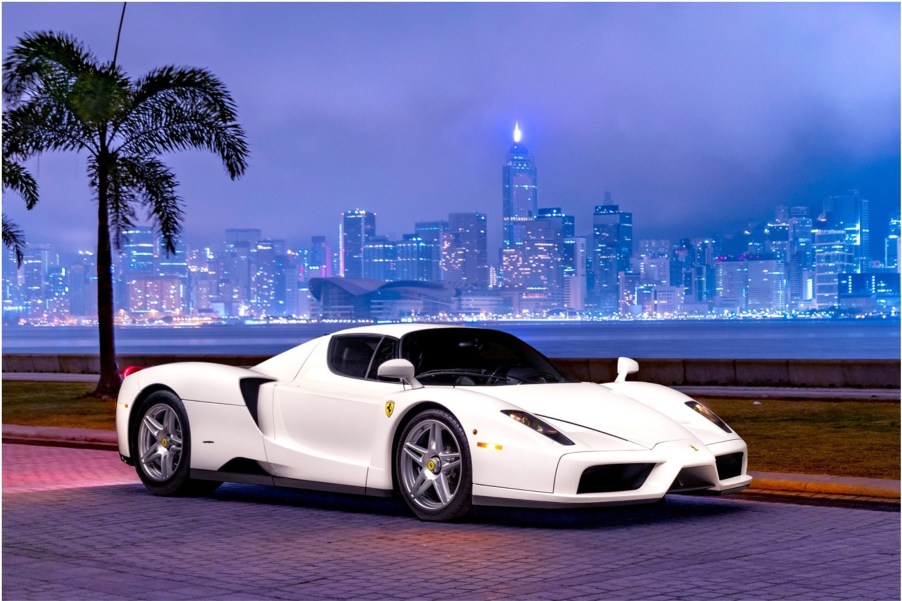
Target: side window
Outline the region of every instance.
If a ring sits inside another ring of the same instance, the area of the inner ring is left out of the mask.
[[[376,380],[376,373],[379,365],[388,360],[395,357],[398,344],[398,340],[390,337],[375,336],[371,335],[365,336],[334,336],[330,344],[328,359],[329,368],[336,374],[354,378]]]
[[[329,367],[334,373],[354,378],[365,378],[375,351],[381,339],[381,336],[335,336],[331,341],[329,351]]]

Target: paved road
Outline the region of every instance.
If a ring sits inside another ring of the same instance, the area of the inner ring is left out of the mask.
[[[399,503],[226,484],[211,498],[167,499],[146,494],[132,470],[107,451],[4,444],[3,449],[3,599],[47,599],[407,599],[517,599],[592,600],[599,599],[884,600],[900,598],[900,513],[754,502],[733,498],[683,498],[652,506],[563,513],[481,510],[463,524],[426,524],[408,516]]]

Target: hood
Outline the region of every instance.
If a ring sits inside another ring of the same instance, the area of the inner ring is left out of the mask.
[[[616,393],[598,384],[586,383],[564,383],[490,387],[479,387],[479,392],[519,407],[532,414],[574,424],[621,438],[651,449],[657,444],[665,441],[695,439],[691,433],[675,421],[639,402]]]

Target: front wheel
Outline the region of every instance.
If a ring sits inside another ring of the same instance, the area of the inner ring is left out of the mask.
[[[187,415],[180,399],[168,391],[158,391],[150,395],[139,408],[134,437],[134,461],[137,473],[147,489],[154,494],[166,496],[208,493],[220,485],[216,482],[190,480],[190,432]]]
[[[472,484],[472,470],[469,449],[463,428],[453,416],[444,410],[432,409],[417,415],[403,430],[396,452],[396,470],[399,492],[415,515],[424,521],[447,521],[463,516],[471,508]]]

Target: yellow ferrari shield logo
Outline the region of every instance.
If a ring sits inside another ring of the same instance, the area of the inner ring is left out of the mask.
[[[385,404],[385,413],[387,417],[391,417],[393,413],[395,406],[395,402],[393,401],[387,401]]]

